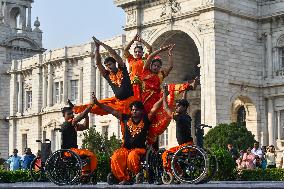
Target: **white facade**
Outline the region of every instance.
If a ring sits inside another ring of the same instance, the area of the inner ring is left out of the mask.
[[[11,67],[11,63],[12,59],[20,59],[32,56],[39,53],[41,53],[45,50],[42,47],[42,33],[39,28],[40,24],[38,20],[34,23],[35,28],[33,29],[31,25],[31,5],[34,0],[0,0],[0,86],[1,90],[0,95],[0,149],[1,157],[7,158],[8,154],[8,146],[9,142],[8,138],[9,134],[9,122],[10,98],[9,100],[10,92],[10,76],[6,73]],[[15,127],[10,129],[16,129]]]
[[[174,68],[165,82],[169,83],[178,82],[193,78],[197,75],[201,75],[201,84],[196,91],[191,92],[188,97],[191,101],[191,107],[190,114],[193,119],[193,124],[202,123],[215,126],[220,123],[228,123],[242,119],[241,113],[245,114],[246,127],[254,134],[256,139],[263,145],[274,144],[278,150],[284,150],[284,17],[283,13],[284,7],[284,0],[180,0],[114,0],[115,4],[124,9],[126,14],[125,35],[117,37],[107,42],[122,54],[123,45],[131,40],[137,32],[155,48],[171,43],[175,43],[174,58]],[[36,144],[35,139],[51,138],[53,143],[53,149],[59,148],[60,144],[59,134],[54,132],[54,128],[59,127],[63,119],[59,109],[64,106],[68,97],[79,103],[85,103],[89,101],[91,92],[96,91],[97,96],[104,98],[113,95],[107,83],[100,75],[97,70],[92,55],[94,47],[92,43],[82,45],[56,49],[49,52],[18,61],[13,61],[12,67],[7,68],[11,76],[9,152],[14,148],[22,149],[26,143],[34,152],[40,147]],[[96,125],[98,130],[103,132],[107,130],[120,136],[119,122],[111,116],[98,116],[91,119],[91,125]],[[171,146],[176,145],[174,122],[162,137],[161,145]],[[166,53],[161,55],[166,66]],[[102,51],[103,57],[107,53]]]

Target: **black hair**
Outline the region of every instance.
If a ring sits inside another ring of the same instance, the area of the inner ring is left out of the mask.
[[[143,51],[143,47],[140,45],[136,45],[134,49],[134,51],[137,47],[138,48],[142,51]]]
[[[136,101],[132,102],[129,106],[131,110],[134,106],[135,107],[139,109],[144,110],[144,106],[142,102],[140,101]]]
[[[178,100],[177,103],[177,104],[186,108],[186,110],[189,106],[189,104],[188,100],[184,99],[180,99],[182,100]]]
[[[153,59],[152,58],[151,65],[156,62],[158,62],[162,67],[162,63],[163,64],[161,59]]]
[[[113,57],[108,57],[104,60],[104,64],[107,64],[109,62],[114,63],[115,65],[116,61]]]
[[[66,112],[71,111],[72,111],[72,108],[70,107],[65,107],[61,109],[61,111],[63,115],[64,118]]]

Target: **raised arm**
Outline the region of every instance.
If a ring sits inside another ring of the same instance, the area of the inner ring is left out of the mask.
[[[176,44],[172,44],[169,49],[168,55],[169,59],[168,58],[169,63],[169,67],[167,67],[164,71],[165,78],[167,76],[168,76],[173,67],[173,55],[172,51],[175,45]]]
[[[109,46],[100,41],[93,36],[94,37],[92,37],[94,41],[98,43],[100,45],[104,47],[111,55],[116,61],[118,64],[118,65],[123,66],[126,64],[124,63],[122,58],[116,53],[116,51]]]
[[[100,52],[99,51],[100,45],[99,43],[95,41],[95,48],[96,46],[95,51],[95,56],[96,64],[100,72],[103,76],[104,78],[106,75],[107,71],[103,65],[102,65]]]
[[[79,124],[75,125],[77,126],[77,131],[82,131],[88,129],[89,129],[89,118],[88,113],[85,117],[84,123],[83,124]]]
[[[163,105],[164,109],[167,113],[170,117],[171,116],[173,112],[172,111],[169,107],[167,100],[167,97],[169,93],[168,91],[168,87],[166,83],[163,87]]]
[[[138,34],[136,34],[132,40],[128,43],[124,49],[124,56],[126,59],[129,55],[130,56],[131,53],[129,52],[130,48],[135,41],[137,40]]]
[[[164,51],[170,48],[172,46],[170,45],[162,47],[161,48],[151,53],[147,59],[147,60],[144,66],[144,69],[149,69],[150,67],[151,62],[154,57],[163,51]]]
[[[99,102],[95,96],[92,98],[94,99],[94,103],[99,107],[101,108],[108,113],[112,114],[114,116],[120,120],[122,119],[122,113],[121,113],[118,111],[114,109],[113,108],[103,104]]]
[[[93,100],[94,92],[92,94],[92,99],[90,105],[81,113],[75,118],[74,119],[72,123],[73,126],[76,126],[81,120],[87,116],[88,116],[88,114],[92,108],[94,104],[95,104]]]
[[[144,40],[139,36],[137,37],[137,41],[138,41],[142,43],[146,46],[148,53],[151,54],[152,52],[152,46],[150,45]]]

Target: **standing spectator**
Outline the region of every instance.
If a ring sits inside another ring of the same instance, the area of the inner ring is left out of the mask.
[[[259,147],[259,143],[257,142],[255,143],[254,144],[254,148],[250,151],[255,155],[257,155],[261,160],[263,157],[263,152],[261,148]]]
[[[262,146],[262,149],[261,147],[263,154],[261,163],[262,169],[266,169],[267,165],[266,154],[266,146]]]
[[[252,152],[251,154],[251,148],[248,148],[246,152],[247,153],[244,153],[242,161],[242,168],[245,169],[254,169],[255,165],[254,164],[255,156]]]
[[[19,150],[15,149],[13,151],[13,155],[10,156],[6,162],[8,165],[9,163],[9,167],[10,171],[12,171],[19,170],[21,167],[21,157],[17,155],[18,151]]]
[[[235,161],[238,159],[239,155],[238,156],[238,151],[235,149],[231,143],[230,142],[227,146],[227,148],[228,152],[232,155],[231,156],[234,160]]]
[[[237,168],[238,169],[242,169],[242,160],[244,152],[243,150],[240,150],[239,154],[239,158],[236,160]]]
[[[277,155],[276,155],[274,146],[272,145],[271,144],[268,148],[268,150],[266,154],[267,166],[267,168],[276,168],[276,159]]]
[[[21,166],[23,170],[28,170],[30,167],[30,165],[32,161],[36,156],[33,154],[32,153],[30,148],[26,148],[25,151],[25,153],[21,159],[22,163]]]

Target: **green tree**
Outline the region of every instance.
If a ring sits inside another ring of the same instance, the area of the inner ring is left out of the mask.
[[[98,164],[97,171],[98,181],[106,181],[107,175],[107,174],[111,172],[110,165],[110,158],[114,151],[120,147],[121,147],[122,143],[122,141],[118,139],[117,139],[115,135],[113,135],[109,138],[108,138],[106,133],[102,134],[97,131],[96,131],[95,127],[91,127],[90,129],[84,132],[83,133],[82,148],[86,148],[95,153],[98,159]]]
[[[220,124],[213,128],[209,130],[209,132],[205,135],[204,139],[204,143],[205,147],[210,148],[214,146],[220,147],[226,149],[227,149],[227,144],[231,143],[236,149],[240,150],[244,150],[252,146],[255,141],[254,136],[250,131],[248,131],[246,127],[242,125],[240,125],[236,123],[233,123],[229,124]]]

